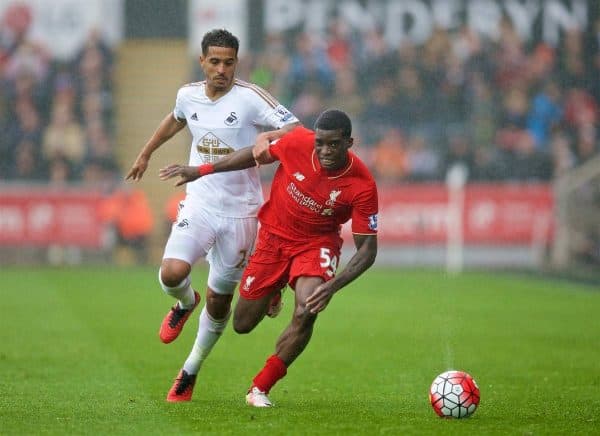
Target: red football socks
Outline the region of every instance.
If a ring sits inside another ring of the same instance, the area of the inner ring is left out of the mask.
[[[256,376],[253,380],[253,385],[259,388],[262,392],[269,393],[270,389],[274,386],[276,382],[285,376],[287,372],[287,368],[285,364],[278,356],[274,354],[268,358],[264,367]]]

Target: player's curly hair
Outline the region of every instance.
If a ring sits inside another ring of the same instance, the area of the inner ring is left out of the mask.
[[[239,46],[239,39],[230,32],[225,29],[213,29],[213,30],[205,34],[202,40],[201,46],[203,55],[206,56],[208,52],[209,47],[213,46],[231,48],[235,49],[236,57],[238,52]]]
[[[350,138],[352,131],[352,124],[350,119],[346,113],[337,109],[329,109],[322,112],[317,119],[314,125],[314,129],[329,130],[336,130],[341,129],[343,137]]]

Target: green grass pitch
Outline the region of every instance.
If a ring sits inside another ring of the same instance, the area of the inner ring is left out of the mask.
[[[200,372],[193,401],[183,404],[168,404],[164,398],[194,341],[198,313],[189,320],[180,339],[169,345],[161,344],[157,335],[159,324],[172,302],[156,284],[156,268],[108,269],[97,268],[49,269],[11,268],[0,268],[0,434],[212,434],[217,435],[266,434],[367,434],[597,434],[600,430],[600,296],[599,287],[520,275],[480,272],[449,276],[440,271],[396,271],[374,268],[335,296],[326,311],[319,316],[312,342],[270,394],[277,407],[263,410],[246,407],[243,396],[253,376],[272,352],[276,338],[290,318],[293,294],[286,290],[284,311],[277,319],[266,319],[249,335],[238,335],[229,327]],[[473,375],[481,390],[481,406],[471,418],[459,420],[438,419],[428,402],[428,387],[436,375],[448,369],[462,369]],[[205,271],[201,268],[194,272],[195,287],[204,289]]]

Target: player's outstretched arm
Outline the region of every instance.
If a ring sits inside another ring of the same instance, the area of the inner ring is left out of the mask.
[[[226,156],[213,164],[206,164],[199,166],[189,166],[176,164],[172,164],[159,170],[159,176],[161,180],[166,180],[177,177],[181,178],[174,186],[179,186],[215,172],[223,172],[247,169],[256,166],[252,153],[252,147],[245,147],[234,152]]]
[[[140,152],[126,176],[126,180],[130,179],[136,181],[141,179],[148,166],[148,163],[153,152],[187,125],[185,121],[179,121],[174,118],[173,113],[168,113],[161,122],[156,130]]]
[[[342,272],[332,279],[318,286],[313,293],[307,299],[306,304],[310,312],[317,313],[325,309],[333,294],[351,282],[358,277],[374,263],[377,253],[377,235],[359,235],[355,234],[354,239],[357,250]]]

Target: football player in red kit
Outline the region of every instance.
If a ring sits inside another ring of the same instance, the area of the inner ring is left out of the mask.
[[[171,165],[160,170],[160,177],[164,180],[180,176],[177,186],[214,172],[238,170],[278,160],[280,164],[273,178],[270,198],[259,211],[260,228],[255,252],[250,258],[240,283],[240,295],[234,313],[234,330],[239,333],[248,333],[265,317],[273,298],[278,298],[282,289],[288,284],[295,292],[295,307],[291,321],[278,339],[274,353],[254,379],[246,397],[247,404],[257,407],[273,406],[267,395],[278,380],[285,376],[287,369],[302,352],[310,340],[317,314],[325,309],[333,295],[368,269],[374,262],[377,251],[377,222],[378,204],[376,183],[366,166],[349,149],[353,144],[351,121],[344,112],[337,110],[326,110],[318,117],[313,130],[297,127],[266,148],[256,149],[249,147],[234,152],[213,164],[206,164],[198,167]],[[356,251],[342,272],[336,274],[342,243],[340,232],[341,225],[351,219]]]

